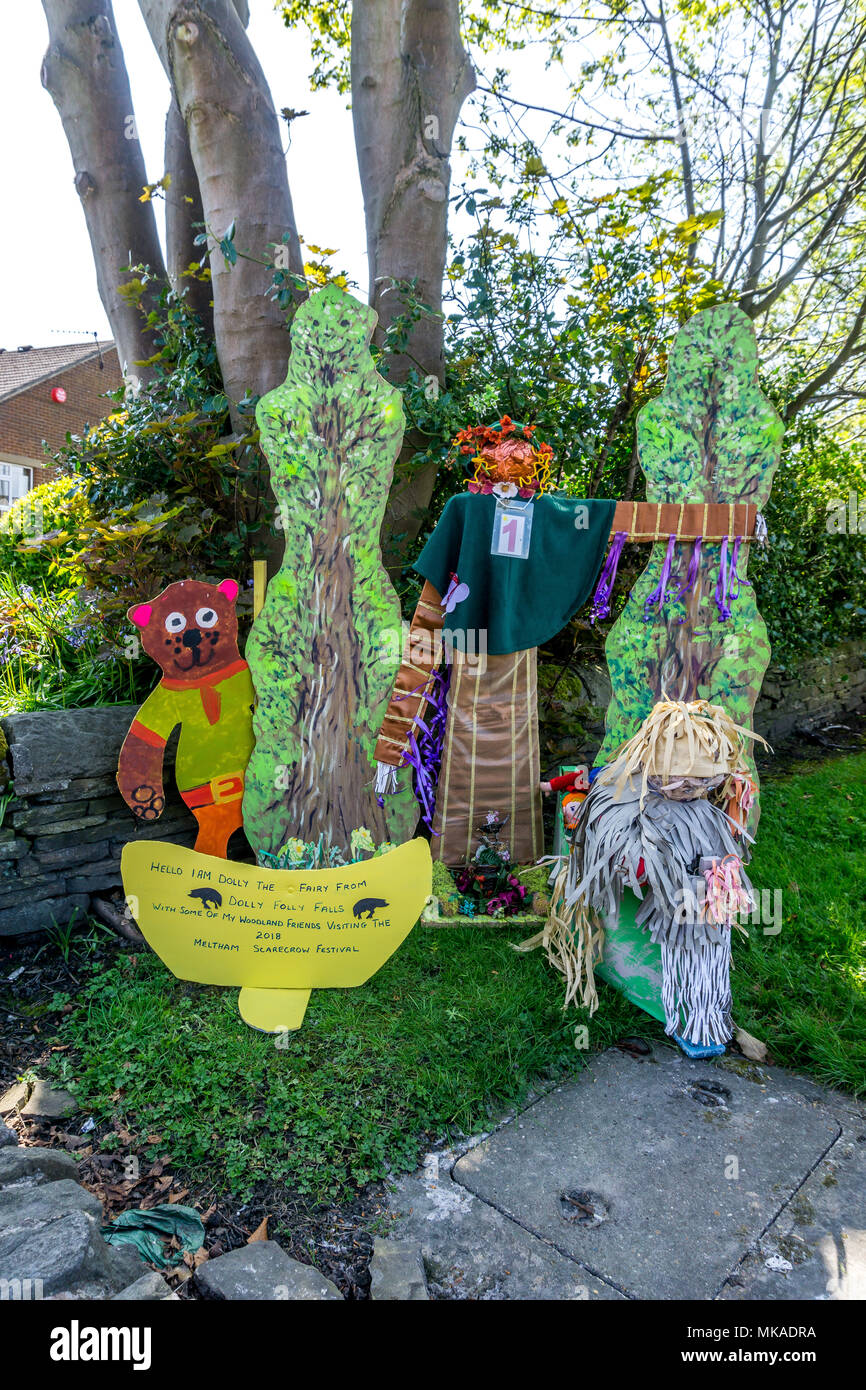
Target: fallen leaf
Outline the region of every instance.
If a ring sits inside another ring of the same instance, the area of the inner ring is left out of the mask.
[[[737,1029],[735,1035],[735,1041],[741,1052],[748,1058],[757,1062],[765,1061],[767,1056],[767,1049],[766,1044],[749,1034],[744,1029]]]
[[[265,1217],[253,1233],[248,1237],[247,1244],[259,1241],[266,1241],[268,1238],[267,1230],[268,1218],[266,1215]]]
[[[169,1195],[168,1200],[170,1204],[180,1202],[189,1194],[189,1189],[181,1189],[180,1191],[172,1192]]]
[[[196,1268],[198,1267],[209,1259],[208,1252],[202,1247],[193,1255],[193,1267]]]

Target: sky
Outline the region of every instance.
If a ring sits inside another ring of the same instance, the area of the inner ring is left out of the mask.
[[[0,172],[5,195],[0,225],[0,347],[57,345],[94,335],[112,336],[99,296],[83,211],[73,185],[73,163],[55,104],[41,85],[40,68],[49,37],[40,0],[5,0],[0,9]],[[367,298],[368,279],[363,206],[348,96],[329,91],[311,91],[307,77],[312,66],[305,31],[286,29],[270,0],[251,0],[249,34],[267,78],[276,109],[289,107],[311,113],[283,128],[291,193],[299,234],[311,245],[338,250],[330,259],[335,269],[346,272],[360,298]],[[164,127],[169,85],[135,0],[112,0],[129,76],[135,115],[149,182],[156,182],[164,173]],[[507,67],[515,79],[515,87],[554,102],[566,91],[562,74],[544,69],[545,47],[541,44],[519,51],[488,54],[485,68]],[[454,189],[469,161],[455,151],[452,161]],[[463,116],[471,125],[473,98],[464,103]],[[163,203],[153,203],[162,236]],[[534,135],[539,138],[548,121],[543,117]],[[452,216],[452,229],[460,232],[460,219]]]
[[[0,220],[0,347],[47,346],[80,340],[96,332],[102,339],[112,336],[100,299],[81,204],[74,188],[72,160],[55,106],[40,82],[41,61],[47,46],[47,26],[40,0],[6,0],[0,20],[0,128],[4,133],[0,158],[5,211]],[[309,244],[340,249],[332,262],[357,282],[366,298],[367,268],[362,199],[354,153],[352,120],[347,97],[308,89],[309,51],[304,35],[286,30],[269,0],[252,0],[249,32],[277,105],[310,111],[311,115],[293,122],[288,158],[290,185],[299,231]],[[137,124],[150,182],[162,177],[165,116],[169,86],[135,0],[114,0],[114,11],[128,69]],[[155,206],[161,224],[162,203]]]

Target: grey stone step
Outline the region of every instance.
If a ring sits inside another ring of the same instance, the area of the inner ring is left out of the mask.
[[[763,1300],[768,1301],[866,1301],[866,1114],[847,1098],[799,1079],[798,1089],[806,1101],[814,1106],[831,1107],[843,1127],[841,1135],[764,1234],[757,1249],[749,1253],[719,1295],[723,1301]]]
[[[453,1181],[451,1171],[455,1156],[445,1152],[428,1155],[421,1173],[404,1176],[395,1183],[389,1198],[394,1236],[417,1243],[422,1251],[429,1289],[434,1298],[479,1301],[525,1301],[562,1300],[573,1301],[622,1300],[624,1295]]]

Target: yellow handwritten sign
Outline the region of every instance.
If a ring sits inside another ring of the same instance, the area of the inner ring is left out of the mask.
[[[207,856],[183,847],[157,841],[129,842],[124,848],[120,865],[129,908],[150,946],[177,977],[201,983],[242,987],[240,1006],[245,1021],[269,1031],[300,1026],[310,989],[359,986],[371,977],[397,949],[419,917],[432,888],[432,866],[428,842],[416,838],[383,855],[348,866],[316,871],[268,870]]]

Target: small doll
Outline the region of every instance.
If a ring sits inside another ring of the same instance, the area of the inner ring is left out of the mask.
[[[540,783],[541,792],[546,794],[562,792],[562,814],[566,826],[569,830],[576,824],[579,808],[589,789],[589,781],[588,766],[582,765],[572,771]]]

